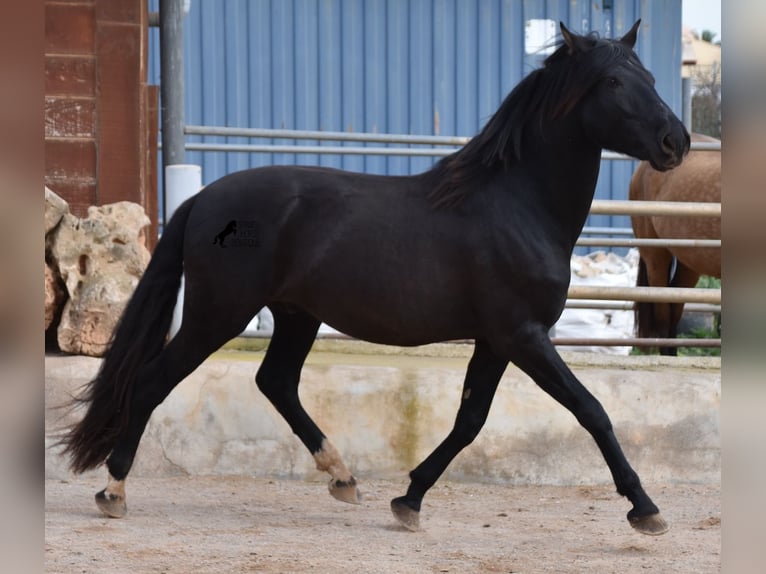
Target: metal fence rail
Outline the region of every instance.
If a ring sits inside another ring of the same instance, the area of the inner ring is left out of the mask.
[[[600,200],[594,199],[591,205],[590,214],[609,215],[630,215],[663,216],[716,217],[721,217],[721,203],[683,202],[647,201],[629,200]]]
[[[345,132],[314,130],[269,129],[203,126],[194,126],[190,125],[185,127],[184,134],[191,135],[216,136],[275,139],[315,140],[338,141],[407,144],[417,144],[459,146],[465,145],[471,138],[464,136],[442,136],[353,132]]]
[[[339,146],[316,146],[294,145],[262,144],[240,144],[197,142],[185,143],[185,149],[191,151],[224,152],[267,153],[353,155],[407,156],[448,156],[460,148],[417,148],[399,147],[395,148],[381,147]]]
[[[472,138],[468,136],[445,136],[359,132],[346,132],[315,130],[272,129],[260,128],[244,128],[232,127],[187,125],[184,130],[184,134],[191,135],[237,137],[271,139],[319,140],[403,144],[418,144],[452,146],[463,146]],[[692,150],[720,151],[722,145],[718,142],[694,142],[690,145]],[[623,158],[634,159],[622,154],[615,154]]]
[[[648,238],[579,238],[576,243],[576,246],[593,246],[616,247],[694,247],[717,248],[721,247],[721,239],[670,239]]]
[[[721,346],[721,339],[677,338],[673,339],[667,338],[581,338],[552,336],[551,340],[555,346],[622,346],[645,347],[687,347],[716,348]],[[319,332],[315,337],[319,339],[338,340],[353,340],[353,338],[342,333],[332,332]],[[260,339],[270,339],[273,333],[269,331],[259,331],[247,335],[247,338]],[[474,344],[474,340],[455,340],[449,342],[459,344]]]
[[[621,300],[641,302],[690,303],[721,304],[721,289],[713,289],[666,287],[631,287],[572,285],[568,291],[568,299],[583,300],[593,299],[600,300]]]
[[[191,151],[263,153],[321,154],[346,155],[417,156],[445,156],[453,153],[468,142],[471,138],[462,136],[437,136],[402,134],[383,134],[359,132],[339,132],[315,130],[300,130],[226,127],[216,126],[197,126],[189,125],[184,128],[185,135],[269,139],[284,139],[368,143],[403,144],[414,145],[453,146],[446,148],[431,148],[338,146],[256,144],[205,142],[186,142],[185,149]],[[720,151],[720,142],[694,142],[690,148],[694,150]],[[629,156],[605,150],[602,154],[602,159],[613,160],[634,160]]]

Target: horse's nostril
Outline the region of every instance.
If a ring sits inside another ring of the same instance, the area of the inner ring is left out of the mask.
[[[675,148],[673,144],[669,133],[662,140],[661,144],[664,152],[669,155],[675,154]]]

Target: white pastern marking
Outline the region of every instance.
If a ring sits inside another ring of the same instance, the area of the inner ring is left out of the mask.
[[[108,477],[108,483],[105,489],[105,493],[111,497],[116,497],[121,499],[125,499],[125,481],[116,479],[109,474]]]
[[[350,472],[343,462],[338,450],[325,438],[322,443],[321,450],[313,454],[316,464],[318,470],[325,471],[331,475],[333,479],[348,482],[353,478]]]

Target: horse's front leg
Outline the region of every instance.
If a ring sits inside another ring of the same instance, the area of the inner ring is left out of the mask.
[[[563,361],[550,340],[546,329],[542,325],[531,324],[518,331],[509,348],[511,360],[531,377],[539,386],[570,411],[578,421],[593,437],[608,465],[619,494],[627,497],[633,505],[627,516],[629,522],[635,529],[644,534],[657,535],[665,533],[669,528],[657,507],[643,489],[638,476],[628,462],[613,431],[611,421],[600,403],[580,382]]]
[[[477,341],[474,353],[469,363],[464,384],[461,404],[452,430],[442,443],[416,468],[410,474],[411,482],[405,496],[393,499],[391,503],[392,512],[402,525],[414,531],[419,529],[419,516],[422,500],[428,489],[434,484],[457,454],[474,440],[485,423],[498,384],[507,365],[507,361],[498,358],[485,342]]]

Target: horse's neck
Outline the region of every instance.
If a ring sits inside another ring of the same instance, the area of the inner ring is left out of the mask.
[[[525,136],[525,148],[522,152],[520,168],[527,170],[538,184],[534,190],[529,191],[534,194],[533,201],[539,201],[540,205],[573,245],[580,233],[587,217],[594,194],[599,171],[601,150],[586,138],[573,120],[561,120],[547,126],[542,132]]]

